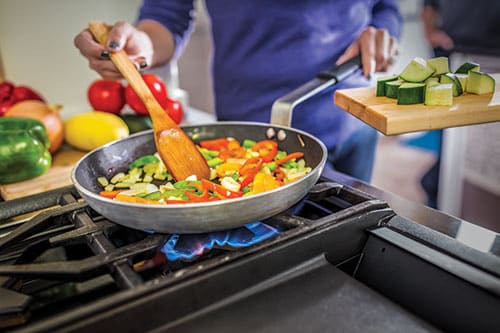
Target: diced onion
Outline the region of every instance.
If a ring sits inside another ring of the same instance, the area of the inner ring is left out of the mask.
[[[232,178],[230,177],[223,177],[221,181],[221,186],[228,190],[235,192],[239,192],[240,188],[240,184]]]

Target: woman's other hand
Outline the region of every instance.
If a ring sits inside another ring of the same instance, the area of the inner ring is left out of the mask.
[[[399,47],[396,38],[390,35],[387,29],[380,29],[370,26],[363,30],[359,37],[355,40],[337,60],[337,64],[340,64],[353,57],[361,53],[363,74],[365,77],[369,77],[371,73],[387,71],[390,66],[394,63],[399,53]]]

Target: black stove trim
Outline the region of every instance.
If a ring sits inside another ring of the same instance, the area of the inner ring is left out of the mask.
[[[500,317],[497,312],[500,307],[500,295],[498,291],[500,284],[500,279],[492,275],[438,250],[434,247],[429,247],[409,237],[404,236],[390,227],[386,226],[368,232],[370,235],[367,241],[357,268],[354,274],[355,278],[416,315],[446,332],[496,332],[500,326]]]
[[[396,215],[387,223],[387,227],[407,237],[425,245],[430,248],[435,249],[461,261],[465,262],[472,266],[482,270],[500,278],[500,257],[497,256],[490,252],[486,253],[470,247],[462,243],[458,242],[453,238],[444,234],[438,233],[427,227],[413,222],[398,215]],[[379,233],[380,231],[375,231]]]

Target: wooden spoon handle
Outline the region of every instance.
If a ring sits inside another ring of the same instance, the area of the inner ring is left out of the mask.
[[[167,114],[159,104],[153,95],[135,66],[129,58],[125,51],[122,50],[117,52],[112,52],[110,55],[111,60],[120,72],[123,75],[146,106],[149,112],[160,112],[156,115],[151,115],[153,119],[162,119],[162,121],[166,122],[169,127],[179,127]],[[103,22],[93,21],[89,23],[89,29],[93,36],[101,45],[105,45],[106,43],[110,27]]]

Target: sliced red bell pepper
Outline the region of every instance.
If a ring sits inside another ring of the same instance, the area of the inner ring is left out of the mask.
[[[99,194],[99,195],[110,199],[114,199],[119,193],[125,191],[122,189],[118,190],[108,191],[101,191]]]
[[[215,183],[205,179],[202,179],[202,184],[208,188],[208,190],[209,190],[220,195],[225,198],[237,198],[243,196],[243,193],[239,192],[235,192],[227,189],[218,184]]]
[[[168,204],[185,204],[196,203],[207,202],[220,201],[221,199],[217,197],[209,197],[209,198],[201,200],[184,200],[172,199],[166,200],[164,201]]]
[[[254,157],[249,159],[243,164],[239,170],[240,175],[244,176],[252,172],[256,169],[257,171],[258,172],[262,166],[264,160],[260,157]]]
[[[135,203],[148,204],[161,204],[161,202],[153,200],[149,200],[144,198],[134,196],[124,195],[120,195],[118,194],[115,198],[115,200],[125,202]]]
[[[243,188],[250,184],[253,180],[255,176],[260,170],[264,161],[263,162],[263,158],[259,157],[255,157],[255,158],[248,159],[242,167],[241,167],[239,172],[241,176],[245,176],[244,177],[240,184],[240,187]]]
[[[227,149],[229,142],[230,141],[226,138],[217,138],[219,139],[206,140],[200,141],[199,145],[203,148],[211,150],[215,150],[219,151],[223,149]]]
[[[229,149],[223,150],[219,152],[218,157],[224,160],[226,160],[229,158],[241,158],[245,157],[246,153],[246,149],[242,147],[240,147],[233,149]]]
[[[186,191],[185,194],[189,199],[189,201],[194,202],[200,202],[207,201],[209,198],[208,188],[202,183],[203,184],[194,184],[194,185],[201,194],[196,194],[190,191]]]
[[[278,166],[291,160],[300,158],[304,156],[304,153],[302,152],[295,152],[290,154],[278,160],[274,161]]]
[[[260,156],[263,160],[265,162],[271,162],[274,158],[276,155],[278,151],[278,146],[276,142],[271,140],[263,140],[258,142],[252,147],[252,151],[257,152],[258,152]]]
[[[276,181],[282,182],[283,181],[286,175],[282,169],[278,167],[279,168],[275,168],[272,173]]]

